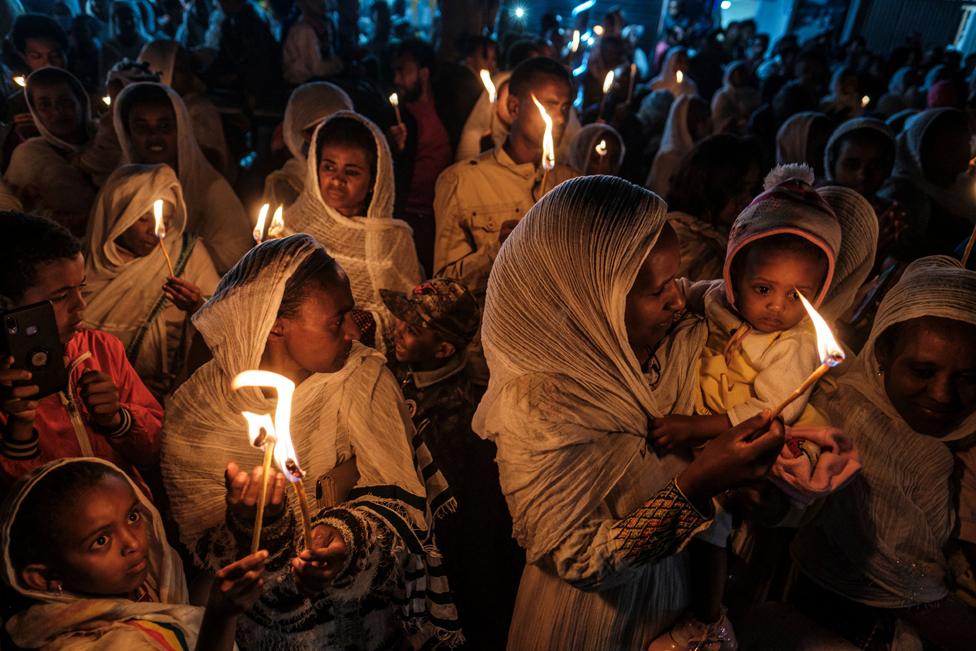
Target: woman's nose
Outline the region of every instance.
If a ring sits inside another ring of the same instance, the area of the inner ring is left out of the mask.
[[[667,289],[668,295],[666,305],[667,309],[677,313],[683,311],[686,305],[686,300],[684,294],[680,289],[676,281],[671,281]]]

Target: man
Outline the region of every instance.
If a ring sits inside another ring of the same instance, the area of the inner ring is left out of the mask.
[[[504,146],[495,148],[474,159],[460,162],[447,169],[438,179],[434,205],[436,228],[434,259],[434,274],[458,279],[477,295],[484,295],[491,266],[502,242],[529,208],[547,191],[564,181],[578,175],[572,168],[559,162],[545,175],[541,167],[542,149],[545,124],[533,97],[541,103],[553,121],[553,140],[558,143],[567,123],[573,95],[572,81],[567,69],[552,59],[536,57],[519,64],[511,74],[507,107],[514,120]]]
[[[48,16],[33,14],[24,14],[16,18],[11,29],[10,40],[20,62],[11,63],[15,74],[25,78],[38,69],[46,67],[67,68],[66,55],[69,43],[67,35],[58,23]],[[4,146],[7,150],[5,158],[9,161],[9,150],[24,140],[39,135],[26,102],[23,88],[5,80],[9,94],[6,98],[6,119],[14,123],[14,135]]]
[[[48,461],[66,457],[95,456],[112,461],[140,483],[144,470],[154,471],[158,463],[159,440],[163,411],[127,361],[122,343],[107,333],[82,328],[85,304],[80,292],[85,283],[85,265],[78,240],[59,225],[47,219],[14,212],[0,213],[5,228],[0,248],[0,300],[7,310],[49,300],[53,305],[59,335],[69,371],[69,383],[62,391],[37,400],[37,386],[31,385],[29,371],[11,369],[11,359],[4,360],[0,368],[0,491],[5,490],[19,477]]]
[[[220,0],[220,14],[211,17],[206,39],[206,47],[213,47],[218,50],[216,58],[207,70],[207,80],[209,88],[240,92],[257,101],[265,98],[272,89],[278,88],[281,78],[280,49],[272,34],[269,18],[260,7],[248,0]]]
[[[470,424],[480,396],[466,375],[466,348],[478,330],[480,311],[475,297],[460,283],[443,277],[419,285],[408,295],[382,289],[384,304],[397,317],[395,347],[390,359],[415,427],[450,485],[459,505],[456,512],[435,523],[435,532],[468,641],[466,649],[498,649],[504,647],[524,557],[511,535],[511,520],[499,486],[494,444],[473,434]]]
[[[390,128],[389,135],[396,152],[395,165],[397,186],[395,216],[407,222],[413,229],[419,259],[429,275],[433,272],[434,212],[433,208],[435,184],[439,175],[453,162],[454,143],[440,115],[449,114],[435,99],[433,88],[433,76],[435,72],[435,52],[429,44],[418,39],[407,39],[396,46],[393,55],[394,84],[404,109],[401,113],[403,121]]]

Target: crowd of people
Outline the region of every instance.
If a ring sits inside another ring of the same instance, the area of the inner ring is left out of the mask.
[[[888,54],[826,34],[803,43],[788,33],[772,44],[752,20],[719,26],[669,17],[656,44],[617,9],[543,15],[539,31],[486,3],[444,3],[431,30],[420,29],[417,4],[376,2],[276,1],[5,0],[0,117],[0,307],[5,311],[50,304],[68,380],[47,392],[12,354],[0,360],[1,647],[16,649],[629,649],[974,649],[976,640],[976,181],[976,56],[922,44],[914,34]],[[268,466],[249,432],[271,416],[289,461]],[[274,389],[237,385],[249,369],[284,378]],[[840,343],[825,346],[821,317]],[[460,4],[481,6],[481,16],[458,13]]]

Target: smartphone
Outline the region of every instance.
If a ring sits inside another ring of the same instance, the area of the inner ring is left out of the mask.
[[[62,390],[67,387],[68,375],[64,362],[64,354],[53,306],[49,300],[8,311],[2,313],[3,335],[0,339],[0,353],[4,357],[14,357],[12,368],[31,371],[32,377],[29,381],[16,382],[19,385],[37,385],[40,391],[34,397],[41,398]]]

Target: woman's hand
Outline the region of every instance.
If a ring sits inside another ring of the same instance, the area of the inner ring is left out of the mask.
[[[696,459],[684,470],[677,480],[678,485],[688,499],[703,511],[707,511],[711,499],[726,490],[749,484],[764,478],[775,461],[785,441],[784,426],[780,420],[770,421],[768,409],[722,434],[707,444]]]
[[[184,279],[171,276],[167,280],[163,287],[164,295],[179,309],[191,315],[203,305],[203,300],[202,291],[194,284]]]
[[[229,462],[225,472],[225,483],[228,492],[227,499],[229,507],[242,522],[252,522],[256,513],[256,506],[259,496],[263,473],[263,467],[257,465],[250,474],[244,471],[235,462]],[[285,476],[272,467],[269,481],[266,502],[266,513],[273,518],[283,511],[285,488]]]
[[[347,554],[346,543],[339,531],[332,527],[324,524],[319,524],[312,529],[312,549],[303,550],[298,557],[292,560],[292,571],[299,589],[308,596],[321,594],[345,565]]]
[[[215,575],[206,609],[219,616],[231,616],[239,614],[247,610],[260,598],[263,581],[264,564],[269,555],[267,551],[261,550],[221,569]]]

